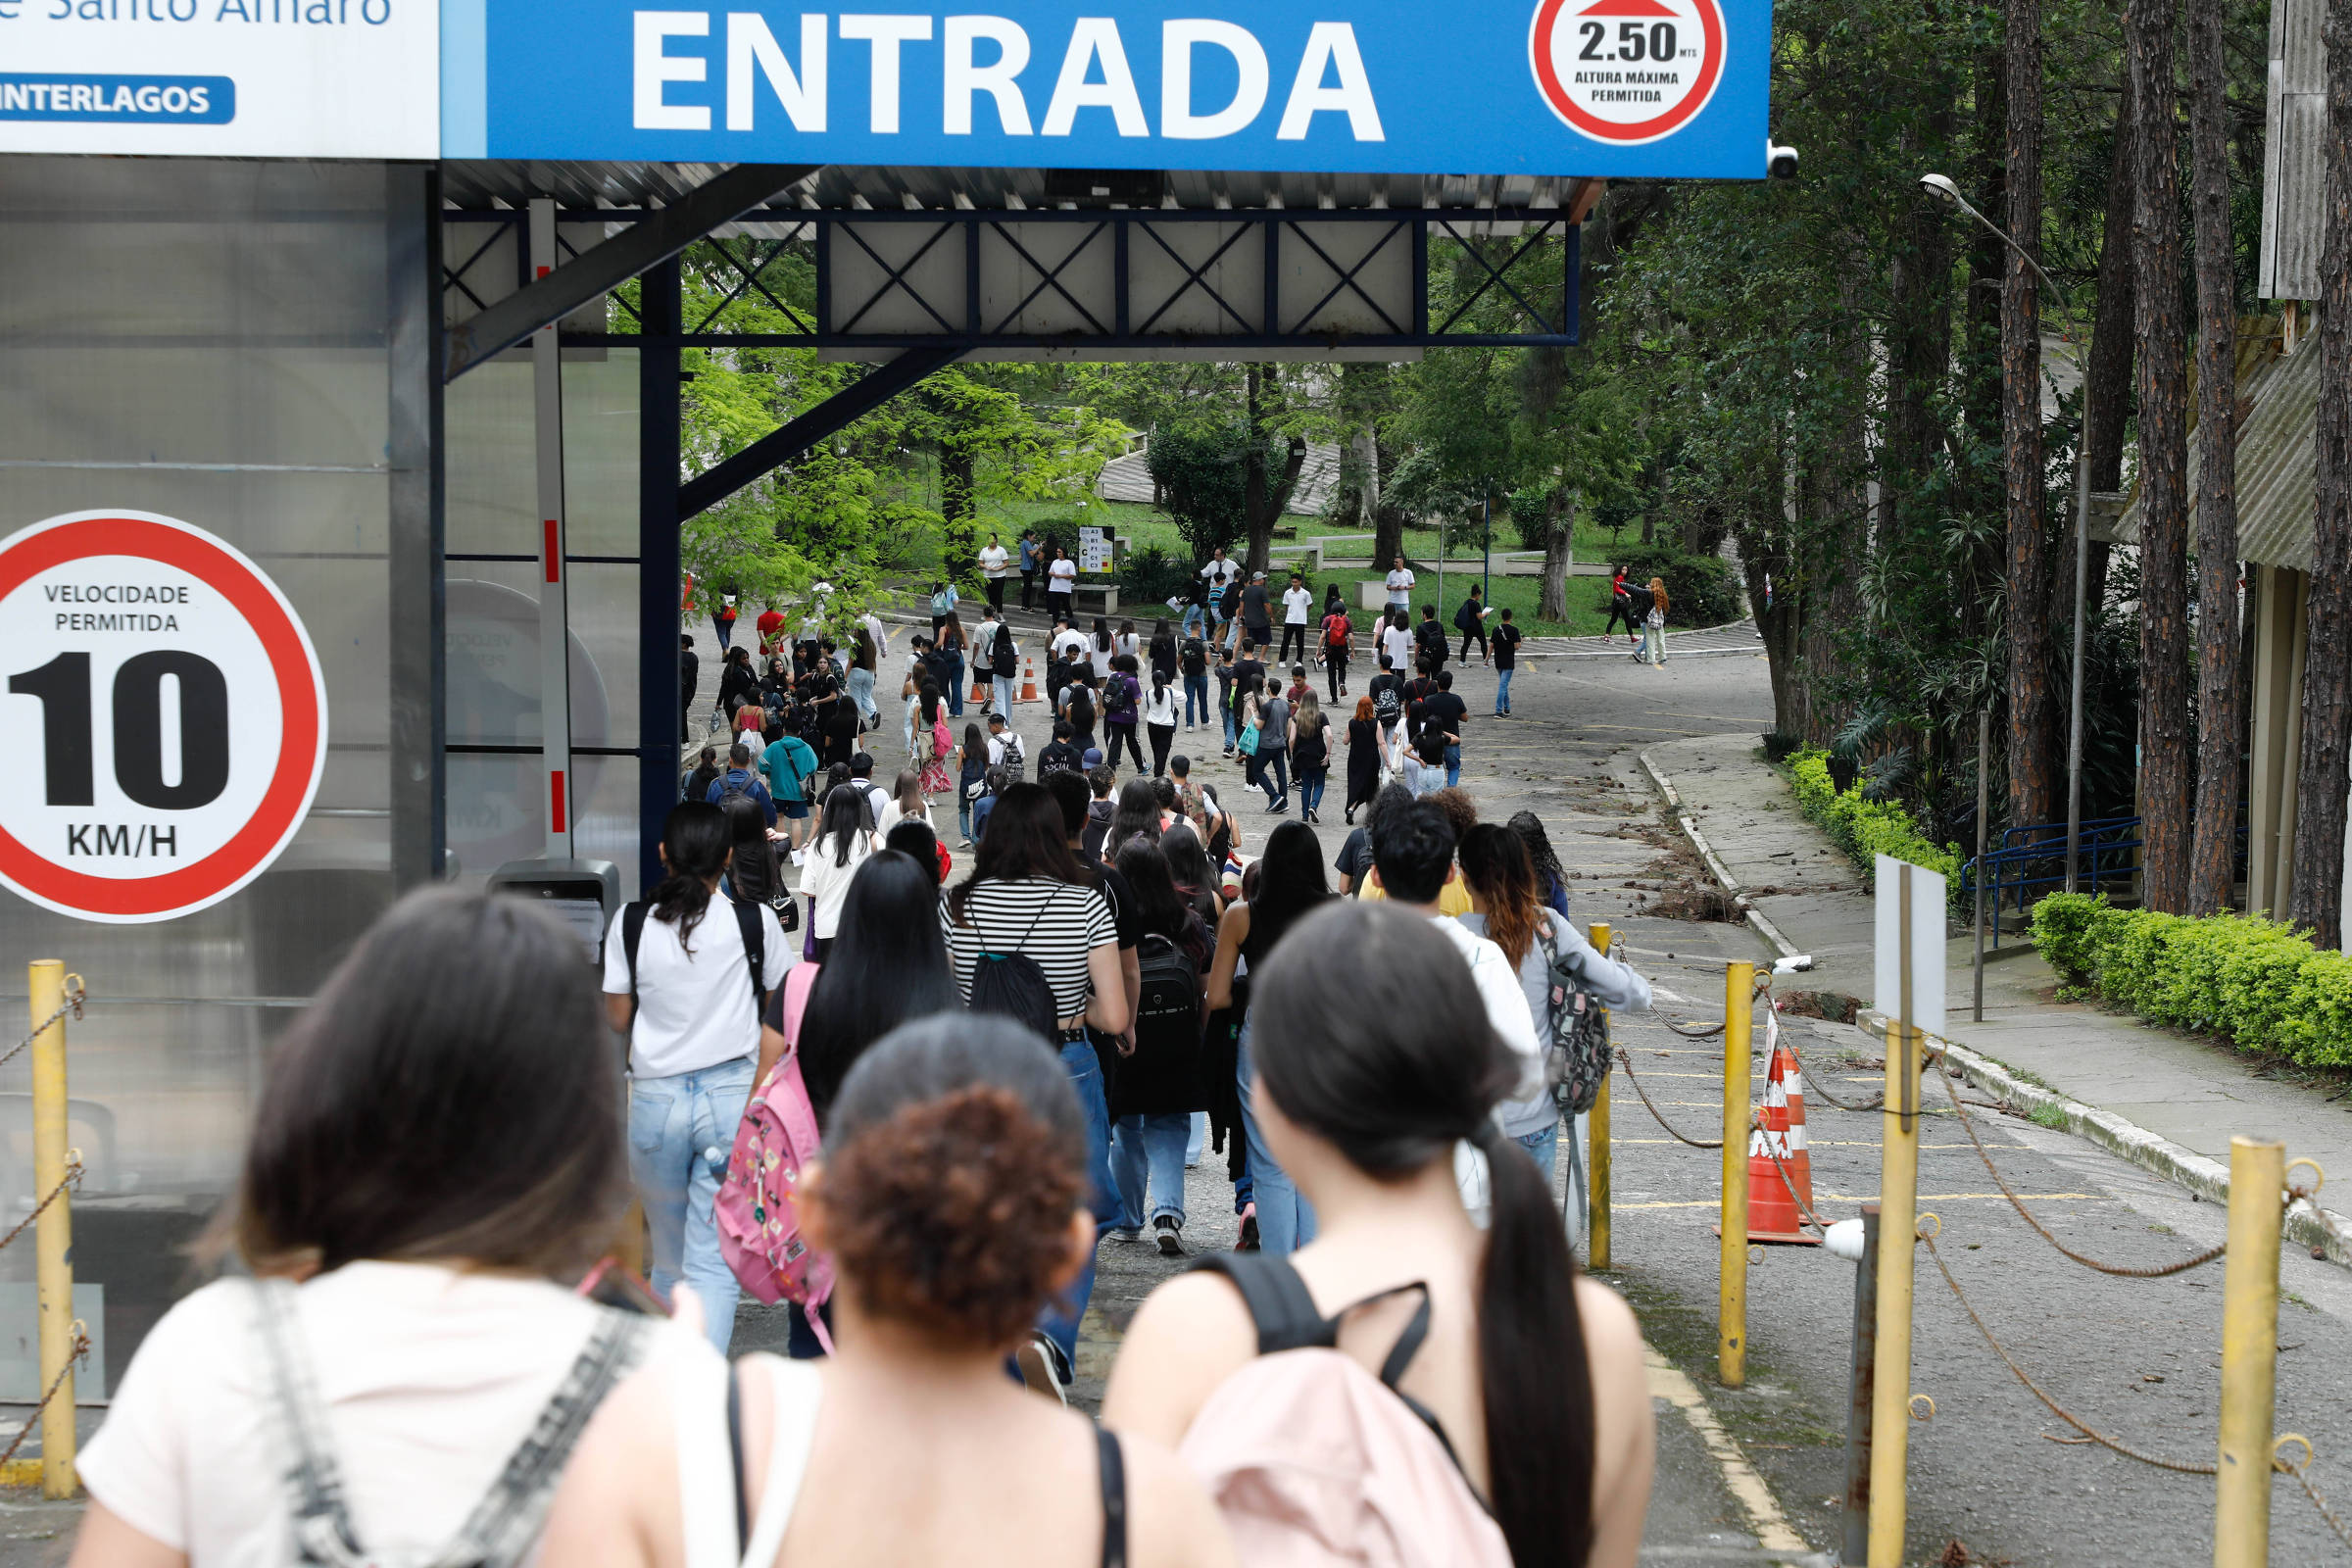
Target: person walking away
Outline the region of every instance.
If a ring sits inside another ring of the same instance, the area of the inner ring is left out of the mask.
[[[790,901],[770,835],[777,831],[764,825],[760,811],[748,797],[737,796],[722,804],[732,850],[719,891],[730,901],[769,911],[772,918],[782,904]],[[780,929],[764,933],[764,940],[782,941]]]
[[[984,575],[988,608],[993,615],[1002,616],[1006,580],[1011,572],[1011,557],[1002,544],[999,535],[992,532],[978,557],[978,564]]]
[[[1217,711],[1210,707],[1207,694],[1209,665],[1207,644],[1188,622],[1187,631],[1180,648],[1179,662],[1184,694],[1184,721],[1187,731],[1192,730],[1204,720],[1215,726]]]
[[[1551,1002],[1553,965],[1567,969],[1605,1005],[1619,1012],[1646,1010],[1652,1004],[1651,985],[1635,971],[1595,952],[1570,920],[1557,915],[1540,902],[1532,863],[1522,841],[1507,827],[1481,823],[1460,838],[1458,858],[1474,911],[1457,917],[1466,930],[1494,941],[1516,969],[1540,1049],[1548,1054],[1553,1044]],[[1555,1172],[1562,1109],[1548,1084],[1525,1098],[1508,1102],[1495,1113],[1502,1134],[1528,1151],[1549,1188]],[[1583,1115],[1570,1130],[1571,1211],[1577,1217],[1574,1236],[1582,1237],[1586,1188],[1578,1152],[1583,1147]]]
[[[1218,600],[1224,642],[1229,646],[1237,646],[1246,633],[1243,623],[1243,600],[1247,585],[1237,566],[1218,596]]]
[[[1348,728],[1348,772],[1344,821],[1352,825],[1356,810],[1372,802],[1381,782],[1381,729],[1371,697],[1358,698]]]
[[[1436,729],[1446,736],[1443,758],[1446,768],[1446,787],[1451,788],[1459,784],[1461,765],[1461,739],[1467,715],[1467,705],[1452,691],[1453,673],[1449,670],[1440,670],[1435,677],[1437,690],[1425,700],[1423,705],[1425,725]]]
[[[892,793],[877,814],[875,832],[877,841],[885,837],[901,821],[911,820],[921,821],[928,825],[927,804],[917,771],[907,768],[897,775]]]
[[[1667,591],[1661,578],[1653,577],[1648,584],[1650,604],[1643,617],[1643,648],[1636,660],[1660,668],[1666,661],[1665,642],[1665,624],[1670,606]]]
[[[718,1370],[719,1360],[692,1328],[598,1306],[571,1288],[613,1238],[629,1184],[618,1056],[604,1047],[596,988],[575,935],[527,902],[440,886],[409,894],[372,923],[270,1053],[232,1196],[195,1246],[206,1271],[234,1266],[169,1307],[115,1381],[106,1419],[76,1457],[89,1499],[71,1561],[79,1567],[291,1562],[301,1515],[367,1560],[512,1564],[540,1557],[541,1528],[577,1430],[550,1427],[569,1407],[584,1425],[633,1368]],[[336,1494],[318,1499],[315,1480],[332,1471]]]
[[[738,596],[732,592],[723,592],[713,615],[713,620],[716,639],[723,654],[731,655],[733,630],[738,616]]]
[[[1633,591],[1628,584],[1628,568],[1620,564],[1613,569],[1609,617],[1604,626],[1603,636],[1611,634],[1621,620],[1626,630],[1630,645],[1638,645],[1640,641],[1638,618],[1640,613]]]
[[[1252,573],[1241,596],[1241,612],[1244,638],[1261,648],[1270,648],[1272,643],[1270,591],[1263,570]]]
[[[717,727],[726,728],[741,707],[758,704],[760,681],[752,661],[749,647],[729,650],[725,655],[715,701]]]
[[[679,657],[680,696],[680,741],[682,745],[691,740],[688,726],[699,682],[699,659],[694,650],[692,635],[681,634],[681,649]]]
[[[685,803],[670,811],[659,851],[665,876],[647,899],[623,906],[606,933],[603,981],[610,1022],[629,1038],[628,1128],[631,1171],[648,1226],[652,1285],[664,1298],[682,1277],[704,1303],[710,1342],[723,1353],[731,1337],[739,1287],[720,1253],[713,1206],[728,1149],[753,1086],[760,1011],[767,994],[781,985],[788,962],[784,942],[766,909],[726,900],[717,891],[732,849],[724,813],[710,804]]]
[[[1022,583],[1021,609],[1026,612],[1033,610],[1033,592],[1043,561],[1041,550],[1034,529],[1024,529],[1018,542],[1017,560]]]
[[[992,767],[1003,767],[1009,778],[1017,780],[1024,775],[1026,764],[1025,751],[1021,737],[1010,729],[1005,715],[1000,711],[989,716],[989,759]]]
[[[1450,654],[1444,626],[1437,619],[1437,605],[1425,604],[1422,608],[1422,620],[1413,627],[1416,662],[1425,662],[1432,676],[1443,668]]]
[[[729,747],[729,766],[710,784],[703,799],[709,804],[722,806],[737,797],[748,799],[760,809],[766,826],[773,827],[778,814],[768,790],[752,770],[753,754],[748,746],[739,742]]]
[[[704,746],[698,755],[694,765],[681,781],[680,800],[706,801],[711,784],[726,770],[717,760],[717,753],[715,747]]]
[[[1160,669],[1155,661],[1152,672],[1152,686],[1145,701],[1143,716],[1152,747],[1152,771],[1154,776],[1165,776],[1179,711],[1174,688],[1170,685],[1168,675]]]
[[[1163,676],[1173,686],[1179,681],[1178,640],[1164,617],[1155,621],[1152,637],[1146,648],[1145,665],[1152,676]]]
[[[1291,711],[1289,745],[1291,766],[1298,783],[1302,820],[1319,824],[1318,808],[1326,787],[1330,759],[1329,726],[1311,687],[1296,700]]]
[[[1205,629],[1208,619],[1209,589],[1207,584],[1197,577],[1187,585],[1182,630],[1186,638],[1198,635]]]
[[[917,697],[915,759],[921,794],[926,807],[931,800],[947,795],[955,787],[950,768],[955,750],[949,723],[949,710],[937,688],[926,686]]]
[[[1494,1126],[1492,1105],[1515,1088],[1519,1061],[1488,1033],[1462,1030],[1483,997],[1448,937],[1396,909],[1343,902],[1303,920],[1258,974],[1252,1006],[1258,1093],[1280,1109],[1281,1145],[1319,1219],[1317,1240],[1286,1259],[1233,1257],[1166,1283],[1147,1299],[1125,1334],[1102,1402],[1104,1426],[1178,1446],[1263,1561],[1360,1560],[1635,1568],[1654,1465],[1654,1421],[1639,1324],[1620,1297],[1577,1272],[1548,1191]],[[1330,1447],[1304,1443],[1291,1412],[1335,1415],[1340,1407],[1396,1436],[1396,1445],[1362,1438],[1377,1469],[1405,1466],[1427,1486],[1328,1473]],[[1302,1521],[1326,1516],[1274,1503],[1306,1486],[1341,1487],[1362,1505],[1346,1523],[1365,1539],[1302,1538]],[[1482,1225],[1458,1195],[1456,1148],[1467,1141],[1493,1168],[1491,1219]],[[1343,1360],[1256,1356],[1272,1344],[1332,1346]],[[1298,1300],[1287,1325],[1250,1303]]]
[[[1313,618],[1314,603],[1312,593],[1305,585],[1302,572],[1293,571],[1283,595],[1285,617],[1283,636],[1278,655],[1279,660],[1302,660],[1306,657],[1307,630]]]
[[[1075,1200],[1088,1204],[1094,1221],[1090,1244],[1115,1214],[1115,1184],[1108,1170],[1108,1114],[1102,1063],[1087,1032],[1090,1025],[1109,1039],[1126,1033],[1133,1015],[1109,896],[1084,873],[1072,849],[1066,810],[1043,783],[1009,783],[997,800],[974,859],[973,874],[940,900],[939,918],[958,991],[967,1005],[985,1011],[992,1001],[1042,982],[1064,1072],[1081,1107],[1085,1140],[1083,1182]],[[1091,1244],[1079,1270],[1019,1358],[1024,1376],[1044,1393],[1065,1389],[1074,1359],[1077,1325],[1091,1297],[1094,1269]],[[1033,975],[1004,965],[1017,953],[1035,966]]]
[[[976,842],[972,807],[984,789],[988,760],[987,742],[979,723],[966,722],[962,742],[955,754],[957,766],[956,793],[960,847],[969,848]]]
[[[1373,704],[1373,713],[1384,733],[1393,731],[1400,724],[1404,714],[1404,682],[1395,668],[1390,655],[1384,652],[1379,655],[1378,672],[1368,687],[1368,700]]]
[[[1083,776],[1092,795],[1086,804],[1078,839],[1073,847],[1078,851],[1082,865],[1090,867],[1102,860],[1103,840],[1107,837],[1117,806],[1112,794],[1116,781],[1115,769],[1099,762],[1086,769]]]
[[[782,649],[788,620],[783,612],[771,601],[757,618],[756,625],[760,657],[764,660],[777,655]]]
[[[1513,621],[1513,611],[1506,607],[1500,611],[1500,621],[1494,633],[1494,661],[1497,680],[1494,716],[1508,717],[1511,713],[1509,695],[1522,634]]]
[[[1067,620],[1071,614],[1077,568],[1061,547],[1054,546],[1052,552],[1052,558],[1046,568],[1046,605],[1050,619]]]
[[[1379,638],[1379,646],[1388,656],[1390,666],[1401,676],[1413,667],[1415,661],[1415,642],[1407,623],[1407,612],[1402,607],[1392,607],[1387,613]]]
[[[1405,557],[1400,553],[1394,559],[1392,569],[1386,574],[1385,583],[1388,609],[1392,616],[1409,613],[1412,593],[1417,581],[1415,574],[1407,567]]]
[[[1352,624],[1343,606],[1335,599],[1327,601],[1321,626],[1321,654],[1326,670],[1331,702],[1336,706],[1347,694],[1347,673],[1352,647]]]
[[[805,787],[817,776],[821,768],[815,752],[798,735],[786,732],[765,747],[758,764],[776,811],[781,815],[786,834],[786,848],[796,865],[800,863],[804,837],[810,825],[810,810]]]
[[[1184,1177],[1194,1113],[1209,1108],[1200,1061],[1206,975],[1215,942],[1199,912],[1178,893],[1167,858],[1157,843],[1138,837],[1120,839],[1115,865],[1136,898],[1141,990],[1133,1032],[1136,1049],[1120,1062],[1111,1097],[1112,1143],[1111,1163],[1121,1205],[1112,1239],[1139,1241],[1148,1221],[1154,1245],[1164,1256],[1183,1256],[1186,1214]]]
[[[1014,701],[1014,680],[1017,673],[1018,651],[1010,626],[1000,616],[992,617],[991,627],[983,627],[992,685],[992,701],[987,710],[989,713],[1008,715]]]
[[[1103,715],[1105,760],[1116,766],[1123,746],[1134,760],[1135,769],[1140,772],[1147,766],[1137,733],[1143,710],[1143,697],[1135,655],[1122,653],[1115,656],[1103,686]]]
[[[847,673],[847,691],[859,715],[858,734],[868,727],[878,727],[879,715],[874,696],[879,656],[879,641],[861,620],[854,629],[851,665]]]
[[[1140,672],[1145,650],[1133,618],[1122,618],[1114,638],[1115,652],[1137,659]]]
[[[799,892],[809,900],[808,924],[813,957],[821,964],[829,956],[850,886],[860,863],[877,849],[879,837],[866,791],[855,783],[838,786],[826,794],[817,831],[805,857]]]
[[[1255,897],[1228,907],[1218,925],[1218,942],[1208,979],[1206,1003],[1210,1010],[1235,1006],[1236,977],[1254,979],[1289,932],[1331,896],[1325,877],[1319,840],[1303,822],[1277,825],[1259,861]],[[1281,1256],[1314,1240],[1316,1217],[1281,1165],[1265,1134],[1265,1122],[1254,1112],[1251,1047],[1255,1022],[1247,999],[1240,1033],[1237,1074],[1260,1249]]]
[[[802,1221],[835,1263],[839,1354],[819,1364],[758,1356],[695,1379],[644,1376],[621,1387],[582,1446],[557,1501],[543,1560],[568,1568],[775,1568],[781,1563],[958,1563],[973,1568],[1233,1568],[1233,1550],[1200,1484],[1158,1444],[1101,1431],[1085,1417],[1028,1396],[1001,1369],[1028,1329],[1037,1301],[1064,1291],[1094,1249],[1085,1205],[1086,1118],[1061,1074],[1015,1022],[932,1016],[905,1024],[867,1050],[833,1102],[822,1178],[807,1192]],[[909,1172],[958,1172],[960,1180],[908,1181]]]
[[[962,717],[966,665],[971,642],[962,625],[958,612],[951,612],[945,619],[934,653],[934,662],[943,695],[947,700],[951,717]]]
[[[1093,674],[1100,680],[1108,677],[1119,651],[1110,631],[1107,618],[1100,615],[1095,617],[1087,648],[1087,657]]]
[[[1446,742],[1443,733],[1432,727],[1425,727],[1416,741],[1402,748],[1393,771],[1415,799],[1425,799],[1446,787],[1443,761]]]
[[[1491,662],[1486,621],[1493,612],[1483,602],[1481,586],[1473,584],[1465,601],[1458,607],[1452,624],[1463,634],[1457,661],[1466,664],[1473,640],[1478,644],[1482,663]]]
[[[943,579],[933,581],[929,604],[933,638],[936,639],[947,615],[954,612],[960,597],[952,581]]]
[[[1223,757],[1230,760],[1235,754],[1238,726],[1238,717],[1235,707],[1235,655],[1231,648],[1221,644],[1218,649],[1215,675],[1218,686],[1218,713],[1223,734]]]

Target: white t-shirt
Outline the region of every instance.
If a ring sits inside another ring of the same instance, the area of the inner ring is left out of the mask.
[[[885,839],[892,828],[902,821],[909,819],[910,815],[932,826],[927,808],[917,814],[906,812],[894,795],[883,808],[876,835],[877,840]]]
[[[989,578],[1000,578],[1007,575],[1008,553],[1000,545],[992,545],[982,549],[979,554],[978,561],[981,567]]]
[[[1313,603],[1313,597],[1310,591],[1302,586],[1289,589],[1283,594],[1283,601],[1286,608],[1286,624],[1305,625],[1309,623]]]
[[[297,1344],[317,1384],[355,1528],[368,1549],[388,1559],[418,1560],[447,1544],[533,1426],[595,1329],[597,1308],[554,1283],[426,1265],[363,1260],[314,1279],[296,1292]],[[147,1336],[116,1392],[104,1424],[79,1456],[80,1475],[91,1495],[135,1529],[197,1563],[275,1568],[295,1562],[280,1450],[280,1416],[247,1284],[221,1279],[173,1305]],[[702,1337],[665,1323],[655,1328],[648,1360],[672,1366],[714,1353]]]
[[[1390,655],[1393,669],[1402,678],[1410,678],[1414,667],[1414,644],[1410,629],[1389,626],[1381,634],[1384,650]]]
[[[1085,655],[1091,646],[1091,638],[1073,627],[1065,630],[1054,639],[1054,648],[1055,655],[1066,662],[1073,662]]]
[[[1070,592],[1073,588],[1078,569],[1074,562],[1065,557],[1052,563],[1049,568],[1049,592]]]
[[[1408,605],[1410,593],[1416,582],[1416,576],[1408,569],[1399,567],[1388,573],[1385,580],[1387,591],[1388,603],[1392,605]]]
[[[836,865],[837,842],[828,838],[813,841],[806,853],[799,892],[815,898],[813,934],[817,940],[830,940],[836,933],[849,887],[861,863],[874,853],[874,838],[863,832],[852,833],[847,865]]]
[[[760,1018],[739,923],[725,895],[715,894],[691,935],[692,956],[681,947],[676,925],[659,918],[649,907],[640,938],[637,970],[638,1008],[631,1033],[630,1071],[648,1078],[675,1076],[755,1054],[760,1040]],[[610,995],[628,995],[629,973],[623,938],[624,907],[609,925],[605,947],[603,990]],[[787,943],[764,908],[755,912],[769,922],[763,942],[762,983],[769,992],[782,984],[789,961]]]
[[[1517,972],[1498,945],[1487,937],[1472,933],[1455,918],[1432,914],[1432,919],[1466,959],[1493,1028],[1519,1063],[1520,1083],[1504,1101],[1524,1099],[1544,1087],[1544,1051],[1538,1041],[1528,999]]]
[[[1212,560],[1200,569],[1198,575],[1206,580],[1213,589],[1221,588],[1239,573],[1239,564],[1229,558]]]

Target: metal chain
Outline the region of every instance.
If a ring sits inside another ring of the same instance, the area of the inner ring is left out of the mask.
[[[1868,1102],[1855,1102],[1842,1100],[1825,1088],[1814,1076],[1799,1054],[1797,1059],[1799,1071],[1806,1085],[1820,1098],[1836,1108],[1851,1112],[1866,1112],[1883,1109],[1885,1104],[1884,1092]]]
[[[87,1355],[91,1348],[88,1338],[77,1325],[74,1344],[65,1365],[42,1396],[35,1407],[16,1436],[0,1453],[0,1468],[4,1468],[15,1455],[41,1417],[47,1405],[56,1396],[65,1380]]]
[[[2064,1244],[2029,1211],[1995,1166],[1981,1140],[1948,1072],[1939,1065],[1936,1073],[1956,1109],[1958,1119],[1995,1184],[2025,1223],[2064,1256],[2093,1270],[2116,1277],[2154,1279],[2180,1274],[2222,1258],[2228,1250],[2225,1242],[2180,1261],[2164,1265],[2132,1266],[2107,1263],[2075,1251]]]
[[[2217,1474],[2217,1464],[2177,1460],[2142,1452],[2089,1426],[2059,1404],[2024,1372],[1992,1334],[1968,1299],[1937,1250],[1934,1235],[1923,1232],[1918,1236],[1962,1307],[1984,1340],[2014,1375],[2047,1408],[2093,1443],[2132,1459],[2177,1473],[2211,1476]]]
[[[1702,1141],[1688,1137],[1670,1123],[1643,1090],[1633,1070],[1629,1053],[1620,1047],[1616,1054],[1617,1062],[1622,1065],[1641,1099],[1661,1127],[1682,1143],[1701,1150],[1720,1150],[1723,1146],[1722,1141]]]
[[[70,1189],[77,1185],[83,1174],[83,1166],[77,1158],[69,1161],[63,1178],[23,1220],[5,1234],[0,1236],[0,1250],[10,1245],[37,1220],[42,1212]]]
[[[40,1035],[69,1015],[77,1022],[82,1019],[87,991],[79,974],[67,974],[64,984],[64,1000],[50,1015],[35,1026],[21,1042],[0,1055],[1,1067],[30,1047]]]
[[[2343,1544],[2352,1549],[2352,1533],[2311,1483],[2308,1473],[2314,1458],[2306,1442],[2306,1458],[2300,1466],[2291,1465],[2274,1452],[2273,1469],[2295,1478],[2306,1495],[2326,1523]]]
[[[1764,1134],[1760,1142],[1763,1151],[1771,1160],[1792,1201],[1809,1224],[1825,1233],[1829,1226],[1799,1195],[1794,1187],[1788,1168],[1788,1163],[1773,1147],[1771,1130],[1764,1126],[1761,1110],[1752,1117],[1751,1128]]]
[[[1726,1025],[1721,1021],[1706,1025],[1688,1027],[1663,1018],[1651,1020],[1679,1036],[1693,1039],[1704,1039],[1718,1037],[1724,1032]]]

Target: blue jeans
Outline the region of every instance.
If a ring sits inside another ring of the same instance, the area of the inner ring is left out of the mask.
[[[1082,1040],[1061,1044],[1061,1058],[1087,1124],[1090,1209],[1096,1219],[1098,1240],[1119,1217],[1119,1198],[1109,1162],[1110,1125],[1099,1059],[1092,1044]],[[1068,1364],[1075,1366],[1075,1348],[1079,1328],[1090,1299],[1097,1269],[1092,1255],[1064,1297],[1049,1303],[1040,1318],[1039,1328],[1054,1342]]]
[[[1498,714],[1506,714],[1510,711],[1509,691],[1515,667],[1504,667],[1497,670],[1497,683],[1494,712]]]
[[[853,667],[848,671],[847,690],[861,714],[870,722],[879,718],[873,696],[876,678],[874,670]]]
[[[695,1071],[664,1077],[633,1077],[628,1091],[628,1134],[631,1175],[646,1213],[651,1241],[651,1284],[665,1298],[681,1278],[694,1288],[706,1311],[708,1337],[723,1355],[730,1342],[741,1288],[719,1251],[714,1201],[753,1085],[755,1058],[747,1056]]]
[[[1519,1136],[1515,1141],[1527,1150],[1541,1171],[1547,1187],[1554,1178],[1557,1156],[1557,1147],[1560,1129],[1557,1120],[1539,1132]]]
[[[1210,1131],[1209,1115],[1204,1111],[1197,1111],[1192,1114],[1186,1153],[1186,1163],[1188,1167],[1198,1163],[1207,1144]]]
[[[1111,1163],[1120,1199],[1119,1227],[1139,1231],[1147,1222],[1146,1200],[1151,1198],[1150,1220],[1171,1215],[1180,1227],[1184,1221],[1184,1169],[1193,1117],[1189,1111],[1119,1117],[1112,1129]]]
[[[1329,769],[1328,764],[1310,764],[1299,767],[1297,779],[1302,814],[1318,808],[1324,795]]]
[[[1444,760],[1446,770],[1446,786],[1451,787],[1458,785],[1461,766],[1461,747],[1457,744],[1448,744],[1444,749]]]
[[[1285,800],[1289,791],[1288,755],[1286,751],[1260,752],[1256,784],[1266,792],[1270,804]],[[1269,783],[1268,773],[1273,777]]]
[[[1207,693],[1207,676],[1205,671],[1199,675],[1187,675],[1183,681],[1186,716],[1185,721],[1188,726],[1213,713]]]
[[[943,693],[951,716],[961,716],[964,710],[964,662],[961,653],[953,653],[951,657],[953,676],[947,691]]]
[[[958,820],[961,837],[965,843],[973,842],[972,817],[972,801],[962,793],[962,788],[959,782],[957,789],[958,797]]]
[[[1014,701],[1014,678],[1007,676],[992,676],[996,710],[1005,714],[1009,724],[1009,710]]]
[[[1237,742],[1237,730],[1236,717],[1231,708],[1221,709],[1224,750],[1231,752]]]
[[[1316,1228],[1314,1212],[1286,1172],[1274,1160],[1265,1144],[1253,1108],[1253,1077],[1250,1045],[1250,1021],[1245,1017],[1240,1041],[1237,1079],[1262,1252],[1283,1256],[1314,1241]]]
[[[1205,624],[1205,611],[1200,605],[1188,605],[1184,614],[1183,625],[1183,635],[1191,636]]]

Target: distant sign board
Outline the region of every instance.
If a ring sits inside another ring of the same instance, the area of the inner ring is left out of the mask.
[[[1880,854],[1875,860],[1874,998],[1877,1008],[1889,1018],[1940,1037],[1945,1025],[1945,939],[1946,880],[1941,874]]]
[[[1079,529],[1079,568],[1083,573],[1094,574],[1106,573],[1111,569],[1112,548],[1108,529],[1100,526],[1082,525]]]
[[[1770,0],[1464,0],[1436,15],[1425,0],[1209,0],[1187,7],[1088,16],[1064,0],[1004,0],[988,14],[842,14],[673,1],[658,10],[634,0],[449,0],[444,156],[516,159],[801,163],[1762,178],[1766,171]]]
[[[298,158],[432,159],[440,150],[440,10],[436,0],[0,0],[0,151]]]

